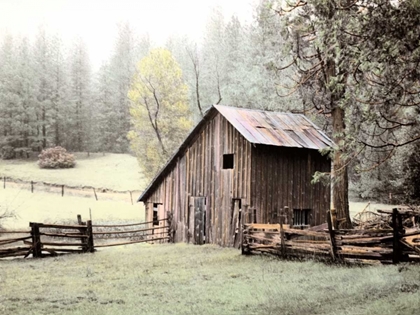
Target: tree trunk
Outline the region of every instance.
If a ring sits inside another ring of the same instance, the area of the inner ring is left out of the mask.
[[[343,140],[345,131],[345,111],[336,105],[332,111],[333,139],[337,147],[336,148],[334,153],[332,175],[332,188],[333,208],[335,208],[337,212],[337,218],[340,223],[340,228],[350,228],[352,227],[349,210],[348,189],[348,168],[342,157],[342,150],[340,142]]]

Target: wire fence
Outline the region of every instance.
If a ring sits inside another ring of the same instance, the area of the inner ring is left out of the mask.
[[[84,186],[80,187],[67,185],[50,183],[41,181],[15,179],[7,176],[0,176],[0,182],[3,189],[10,188],[15,188],[26,189],[32,193],[42,192],[46,192],[58,194],[63,197],[68,196],[81,196],[91,198],[93,198],[98,201],[101,200],[105,200],[117,194],[120,198],[125,200],[133,205],[137,201],[136,197],[140,195],[142,191],[136,190],[117,191],[105,188],[97,188],[90,186]]]

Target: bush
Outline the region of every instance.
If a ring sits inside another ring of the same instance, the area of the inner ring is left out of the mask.
[[[47,168],[51,169],[64,168],[73,168],[75,165],[75,159],[73,155],[68,153],[64,148],[59,146],[43,150],[39,156],[38,164],[40,168]]]
[[[13,147],[9,145],[6,145],[1,148],[1,158],[5,160],[12,159],[16,158],[15,157],[15,152]]]

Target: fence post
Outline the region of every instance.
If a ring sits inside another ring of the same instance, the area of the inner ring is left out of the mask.
[[[399,232],[400,226],[399,228],[399,223],[401,223],[398,217],[399,215],[398,210],[397,208],[393,208],[392,215],[393,236],[393,264],[396,264],[400,262],[401,258],[401,249],[399,239]]]
[[[280,231],[281,250],[281,254],[282,258],[285,258],[286,254],[285,239],[285,235],[283,225],[284,216],[282,212],[281,212],[279,217]]]
[[[6,187],[6,176],[4,176],[3,179],[3,186],[5,190]]]
[[[31,221],[30,225],[31,229],[32,243],[32,249],[33,257],[36,258],[41,258],[42,256],[42,247],[40,237],[39,225],[36,223],[32,223]]]
[[[62,185],[61,190],[61,195],[63,198],[64,194],[64,185]]]
[[[83,237],[81,237],[80,242],[81,240],[82,248],[83,252],[88,252],[88,239]],[[80,214],[77,214],[77,221],[78,225],[86,225],[86,223],[82,221],[82,218]],[[79,233],[85,236],[88,236],[87,229],[88,228],[80,228],[79,231]]]
[[[32,179],[31,182],[31,193],[33,193],[34,187]]]
[[[87,242],[88,251],[92,253],[94,252],[94,242],[93,235],[92,222],[93,221],[89,220],[85,223],[87,223],[87,233],[88,237]]]
[[[336,249],[335,232],[333,229],[333,228],[330,209],[327,212],[327,221],[330,238],[331,254],[331,256],[334,262],[337,258]]]

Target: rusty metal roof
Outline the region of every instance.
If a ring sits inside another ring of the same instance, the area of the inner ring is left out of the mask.
[[[225,117],[250,143],[277,146],[314,149],[323,149],[327,147],[331,147],[333,144],[332,140],[327,137],[324,132],[303,115],[299,114],[286,113],[249,109],[231,107],[218,105],[214,105],[218,112]]]

